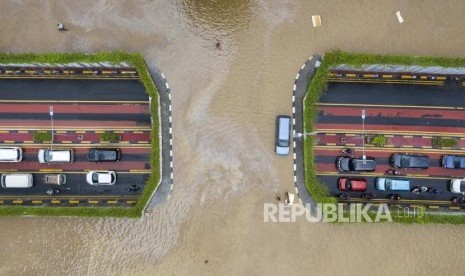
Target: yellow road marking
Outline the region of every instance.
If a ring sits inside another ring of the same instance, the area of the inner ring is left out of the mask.
[[[70,141],[67,141],[64,140],[60,142],[64,144],[70,144],[74,142]]]
[[[72,204],[78,204],[81,202],[78,200],[69,200],[69,203]]]
[[[336,134],[334,133],[331,133],[327,134],[327,136],[336,136]],[[138,133],[142,133],[144,132],[137,131],[133,131],[134,134]]]
[[[413,148],[413,145],[404,145],[401,147],[406,148]]]
[[[110,204],[116,204],[117,202],[117,200],[107,200],[107,203]]]
[[[356,136],[358,135],[351,133],[347,133],[349,134],[345,134],[345,136],[352,137]]]
[[[326,143],[327,146],[334,146],[337,144],[335,143]]]
[[[81,141],[82,144],[88,144],[92,143],[92,141]]]
[[[411,131],[404,131],[398,130],[400,131],[380,130],[365,130],[366,133],[374,134],[381,133],[397,135],[402,134],[413,134],[417,136],[422,136],[422,134],[430,134],[435,136],[462,137],[465,135],[465,133],[461,133],[439,132],[433,132]],[[359,131],[351,129],[317,129],[318,134],[337,133],[346,133],[345,136],[348,133],[359,133]]]
[[[66,131],[60,130],[56,130],[55,133],[60,134],[64,134],[68,132]]]
[[[146,169],[142,170],[144,169],[138,170],[140,169],[136,169],[132,170],[129,170],[130,175],[131,174],[145,173],[149,173],[152,171],[148,170],[144,170]]]
[[[91,204],[97,204],[100,202],[97,200],[88,200],[88,203]]]
[[[385,144],[384,147],[393,148],[394,146],[395,145],[389,144]]]
[[[411,135],[403,135],[404,138],[413,138],[413,136]]]
[[[393,138],[394,136],[395,135],[391,135],[387,134],[389,135],[383,135],[388,138]]]
[[[354,146],[357,144],[353,143],[347,143],[344,145],[349,146]],[[368,145],[367,144],[367,146],[368,146]]]
[[[40,169],[41,172],[62,172],[62,169]]]
[[[457,206],[450,206],[449,209],[454,210],[458,210],[461,208]]]
[[[392,78],[392,75],[384,75],[381,77],[386,78]]]
[[[54,204],[59,204],[62,202],[59,200],[51,200],[51,203]]]
[[[428,149],[432,149],[432,146],[422,146],[422,148]]]
[[[132,200],[127,200],[126,203],[129,204],[133,204],[137,202],[138,201]]]
[[[15,143],[15,141],[9,140],[5,140],[4,143],[11,143],[11,144]]]
[[[19,131],[17,132],[19,133],[28,133],[30,131],[21,130]]]
[[[422,136],[422,138],[427,139],[431,139],[434,137],[430,136]]]
[[[32,203],[35,204],[42,204],[42,200],[33,200]]]
[[[433,209],[439,209],[439,206],[435,205],[431,205],[429,206],[428,207],[428,208]]]
[[[78,130],[74,132],[77,134],[84,134],[87,132],[83,130]]]
[[[12,203],[15,204],[22,204],[23,202],[23,200],[13,200]]]

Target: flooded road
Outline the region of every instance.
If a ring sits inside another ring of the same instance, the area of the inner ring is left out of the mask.
[[[273,202],[276,195],[293,189],[292,157],[278,158],[273,153],[275,115],[291,113],[291,95],[295,76],[301,66],[311,54],[339,48],[343,50],[393,54],[464,56],[462,31],[465,24],[461,14],[465,3],[428,1],[415,2],[395,1],[324,1],[292,0],[249,1],[243,0],[45,1],[1,1],[0,15],[3,25],[0,31],[0,52],[41,52],[68,51],[91,52],[123,49],[142,52],[151,68],[158,66],[165,75],[171,87],[173,107],[174,191],[165,204],[152,210],[142,221],[122,219],[26,218],[0,218],[0,275],[7,275],[121,275],[264,275],[291,274],[334,275],[338,274],[361,275],[442,275],[458,271],[463,260],[465,227],[438,225],[359,224],[339,225],[309,223],[302,219],[292,224],[263,223],[263,202]],[[313,14],[322,15],[322,26],[314,29],[310,23]],[[56,25],[61,20],[70,31],[58,33]],[[398,9],[406,21],[400,25],[394,15]]]

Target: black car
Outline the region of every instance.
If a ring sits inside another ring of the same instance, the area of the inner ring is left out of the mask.
[[[442,159],[442,165],[444,168],[457,169],[464,169],[465,167],[465,156],[449,155],[444,155]]]
[[[88,156],[88,160],[92,162],[110,162],[119,161],[120,159],[120,150],[118,149],[106,149],[92,148],[94,149],[89,149]]]
[[[368,157],[364,160],[360,157],[353,157],[341,156],[337,158],[336,163],[337,169],[340,171],[348,172],[353,171],[369,171],[367,172],[374,171],[376,168],[376,163],[375,158],[369,157]]]
[[[392,156],[390,161],[391,165],[392,166],[396,168],[413,169],[427,169],[429,166],[429,157],[425,155],[417,154],[397,153]]]

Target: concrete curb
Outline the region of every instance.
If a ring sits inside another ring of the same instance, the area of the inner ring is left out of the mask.
[[[320,61],[321,57],[317,55],[309,58],[302,66],[296,76],[293,88],[292,105],[293,131],[293,168],[295,189],[300,202],[303,204],[311,204],[312,206],[316,206],[316,202],[309,193],[305,185],[305,170],[303,152],[303,137],[297,138],[295,134],[304,132],[303,114],[304,108],[304,101],[311,78],[315,72],[315,65],[316,61]]]
[[[156,67],[152,70],[148,70],[158,90],[159,98],[159,117],[161,129],[160,128],[161,158],[161,180],[148,204],[147,205],[147,212],[166,201],[169,197],[174,187],[173,182],[174,173],[173,170],[173,149],[172,136],[173,138],[172,121],[171,91],[168,83],[163,73]]]

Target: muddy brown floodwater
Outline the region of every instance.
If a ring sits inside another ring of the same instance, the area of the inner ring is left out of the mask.
[[[301,65],[311,54],[339,48],[343,50],[394,54],[464,56],[464,1],[370,1],[250,0],[40,1],[5,1],[0,2],[0,52],[38,52],[69,51],[90,52],[121,49],[143,52],[150,67],[158,66],[165,74],[172,89],[174,134],[175,190],[165,204],[152,210],[143,220],[64,218],[0,218],[0,275],[284,275],[430,275],[461,274],[464,259],[465,228],[461,226],[437,225],[361,224],[339,225],[309,223],[302,219],[290,224],[263,223],[263,202],[273,202],[276,195],[293,189],[292,157],[278,158],[273,152],[274,119],[277,114],[290,114],[293,81]],[[311,25],[311,15],[321,14],[322,26],[314,29]],[[57,32],[57,21],[64,22],[69,32]],[[398,9],[406,21],[399,25],[395,15]],[[215,49],[218,41],[222,49]]]

